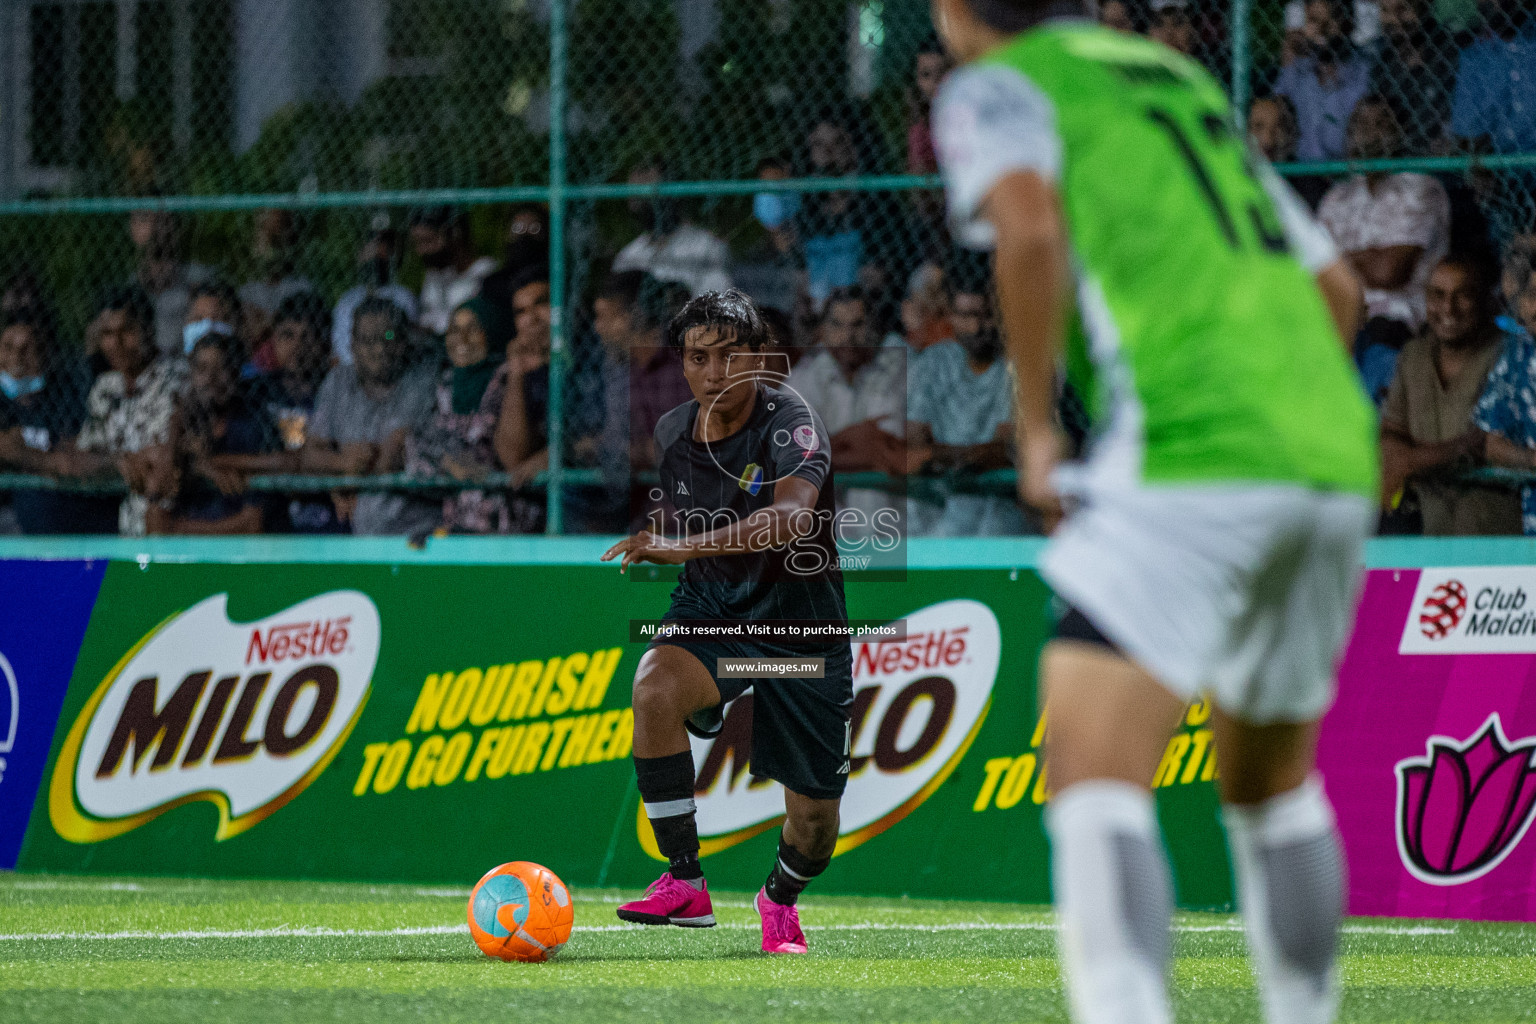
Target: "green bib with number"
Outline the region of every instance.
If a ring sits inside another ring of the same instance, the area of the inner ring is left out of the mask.
[[[1059,189],[1078,279],[1080,329],[1069,340],[1068,373],[1092,401],[1102,445],[1122,452],[1113,461],[1148,483],[1279,482],[1374,495],[1377,485],[1375,418],[1311,274],[1293,257],[1272,200],[1256,176],[1246,145],[1234,135],[1228,102],[1214,79],[1199,66],[1157,43],[1076,21],[1051,23],[1020,35],[982,60],[1022,73],[1052,101],[1062,152]]]

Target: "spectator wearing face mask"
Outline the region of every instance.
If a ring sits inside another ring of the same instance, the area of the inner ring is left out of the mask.
[[[915,359],[908,376],[907,419],[908,471],[977,473],[1012,465],[1009,447],[1013,441],[1013,386],[989,290],[981,274],[958,271],[951,276],[950,319],[956,339],[932,346]],[[911,535],[957,536],[998,536],[1024,533],[1027,524],[1015,500],[999,496],[951,493],[939,507],[926,500],[909,500],[909,526]]]
[[[805,276],[800,266],[794,220],[803,200],[799,192],[763,191],[753,197],[753,217],[762,230],[762,239],[745,253],[732,269],[735,286],[750,296],[760,308],[771,307],[793,315],[805,292]],[[765,182],[782,181],[792,177],[791,161],[786,157],[770,156],[758,161],[757,179]]]
[[[449,207],[432,207],[418,210],[412,216],[409,232],[412,245],[426,268],[420,296],[419,325],[439,337],[446,333],[451,311],[480,292],[484,280],[496,270],[496,262],[488,257],[477,257],[472,244],[468,219],[462,212]]]
[[[876,265],[882,252],[911,252],[910,240],[904,237],[904,216],[886,198],[870,192],[806,193],[795,218],[794,226],[807,276],[807,289],[817,313],[835,289],[869,284],[860,277],[866,267]],[[806,166],[809,176],[833,178],[858,175],[864,167],[854,127],[858,119],[845,113],[829,112],[816,120],[806,138]]]
[[[215,279],[194,286],[190,293],[184,316],[180,357],[183,362],[189,358],[197,342],[210,334],[241,342],[242,328],[246,323],[236,290],[223,280]],[[252,373],[260,372],[261,367],[253,365]]]
[[[56,349],[48,321],[25,306],[7,315],[0,325],[0,467],[27,473],[48,473],[50,453],[73,444],[85,415],[86,382],[82,368],[74,365]],[[116,533],[117,529],[117,502],[44,490],[18,490],[12,494],[12,509],[22,534]]]
[[[630,198],[628,208],[641,228],[641,234],[620,250],[612,264],[612,272],[640,271],[666,282],[678,282],[688,287],[693,295],[732,288],[732,280],[728,271],[729,251],[725,242],[710,232],[687,222],[675,198],[663,196]],[[630,185],[656,185],[667,179],[666,165],[654,157],[639,164],[628,175]]]
[[[1347,151],[1347,127],[1355,107],[1370,91],[1370,63],[1352,44],[1353,11],[1344,0],[1308,0],[1305,6],[1305,24],[1298,41],[1298,55],[1280,71],[1273,92],[1290,100],[1296,110],[1298,126],[1297,158],[1304,162],[1342,159]]]
[[[382,213],[374,218],[368,239],[359,250],[357,264],[357,283],[343,293],[335,305],[332,320],[331,343],[334,356],[340,364],[351,365],[353,360],[351,349],[353,317],[358,306],[368,299],[378,297],[393,303],[413,321],[418,320],[419,310],[416,294],[395,280],[400,258],[400,241],[398,232],[391,226],[388,215]]]

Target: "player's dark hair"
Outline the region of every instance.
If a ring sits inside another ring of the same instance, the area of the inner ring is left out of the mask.
[[[709,328],[732,335],[732,343],[744,345],[755,352],[771,345],[770,332],[756,306],[748,296],[736,289],[704,293],[689,301],[671,322],[667,330],[667,345],[681,353],[687,335],[697,328]]]
[[[1085,17],[1088,13],[1088,4],[1082,0],[966,0],[968,5],[978,18],[990,27],[1001,32],[1021,32],[1049,18],[1058,16]]]
[[[148,293],[136,283],[112,288],[103,295],[99,305],[98,313],[124,311],[146,337],[146,342],[153,347],[153,335],[155,319],[154,303]]]

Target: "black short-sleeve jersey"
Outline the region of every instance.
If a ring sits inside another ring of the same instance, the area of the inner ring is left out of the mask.
[[[685,563],[673,601],[672,617],[750,620],[791,619],[846,623],[846,605],[834,534],[835,499],[829,435],[817,414],[793,395],[759,383],[753,409],[745,425],[733,435],[707,444],[694,438],[700,404],[693,400],[666,413],[657,424],[655,439],[662,489],[679,516],[679,528],[694,536],[732,524],[744,529],[750,515],[773,504],[776,482],[790,476],[801,477],[819,488],[812,531],[787,547],[754,553],[700,557]]]

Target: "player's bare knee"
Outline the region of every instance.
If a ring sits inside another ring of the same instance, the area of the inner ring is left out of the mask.
[[[634,681],[632,695],[632,706],[637,722],[651,723],[682,722],[690,712],[683,710],[678,700],[675,688],[668,686],[658,673],[642,672],[637,675]]]

